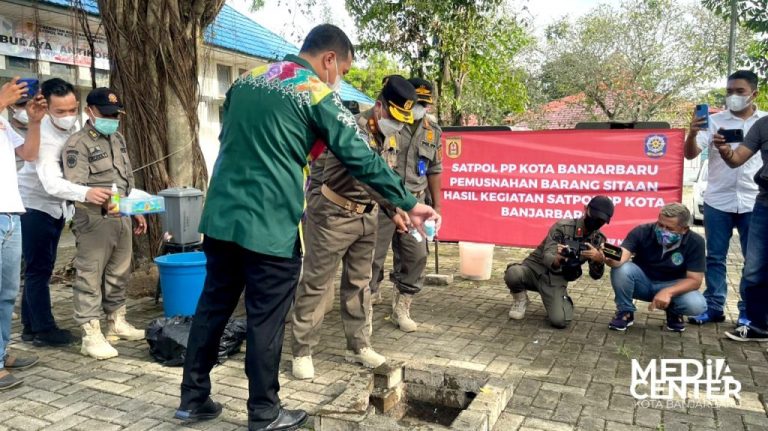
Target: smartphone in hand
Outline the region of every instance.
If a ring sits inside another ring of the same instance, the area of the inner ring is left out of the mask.
[[[616,261],[620,261],[622,256],[622,248],[608,243],[603,243],[603,252],[604,256],[611,259]]]
[[[18,84],[23,82],[27,83],[26,89],[27,93],[26,98],[31,99],[38,93],[39,89],[39,80],[32,78],[22,78],[17,81]]]
[[[744,138],[743,129],[720,129],[717,133],[724,137],[726,143],[738,143],[743,142]]]
[[[698,118],[703,118],[706,120],[702,125],[703,128],[707,128],[709,125],[708,121],[709,119],[709,109],[708,104],[698,104],[695,108],[695,116]]]

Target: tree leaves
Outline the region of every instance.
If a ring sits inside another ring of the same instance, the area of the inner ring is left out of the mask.
[[[412,75],[424,77],[435,82],[439,96],[438,110],[442,118],[453,124],[462,124],[470,114],[491,122],[500,122],[507,111],[523,109],[526,98],[524,72],[513,64],[515,55],[532,41],[523,28],[505,8],[503,0],[402,0],[395,2],[364,0],[346,0],[347,8],[357,23],[362,51],[366,53],[385,53],[400,61]],[[493,99],[495,104],[493,109],[489,104]]]
[[[669,0],[645,0],[641,1],[625,1],[619,7],[601,6],[581,18],[572,26],[566,23],[556,23],[547,30],[547,59],[541,73],[543,91],[552,99],[583,93],[587,104],[599,107],[606,118],[627,121],[647,121],[673,117],[681,99],[693,96],[699,86],[725,77],[728,40],[727,24],[704,8],[694,8]]]

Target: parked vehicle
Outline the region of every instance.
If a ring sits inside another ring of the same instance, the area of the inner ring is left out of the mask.
[[[707,188],[708,168],[708,160],[704,160],[701,165],[693,185],[693,200],[691,212],[692,214],[694,223],[703,223],[704,219],[703,209],[704,205],[704,194]]]

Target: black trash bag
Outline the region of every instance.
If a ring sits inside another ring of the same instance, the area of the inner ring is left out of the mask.
[[[224,362],[228,357],[239,352],[242,344],[246,337],[246,319],[231,319],[226,326],[221,338],[219,346],[218,358],[220,363]]]
[[[152,321],[146,329],[146,339],[149,346],[149,353],[156,361],[166,366],[180,366],[184,364],[188,339],[192,324],[192,318],[179,316],[170,318],[159,318]],[[244,319],[230,319],[226,326],[220,342],[218,353],[218,362],[221,363],[233,354],[239,351],[246,334],[246,324]]]

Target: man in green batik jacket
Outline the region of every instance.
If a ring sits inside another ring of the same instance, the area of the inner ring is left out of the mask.
[[[216,361],[220,338],[245,286],[245,303],[248,320],[245,369],[249,379],[249,430],[274,430],[293,429],[306,421],[306,411],[282,409],[280,405],[278,375],[286,315],[293,298],[301,266],[298,226],[303,210],[303,168],[313,144],[320,138],[354,177],[370,186],[395,206],[407,212],[414,227],[419,229],[426,219],[435,219],[439,225],[440,217],[431,207],[419,203],[405,188],[400,179],[358,134],[353,116],[342,104],[337,92],[353,61],[354,50],[347,36],[337,27],[325,24],[314,28],[308,35],[298,56],[288,55],[283,61],[259,67],[241,76],[228,91],[225,103],[218,159],[215,164],[199,229],[205,236],[203,247],[207,258],[207,279],[194,317],[187,348],[181,391],[181,402],[175,417],[189,422],[216,418],[221,412],[221,405],[210,399],[211,384],[209,373]]]

